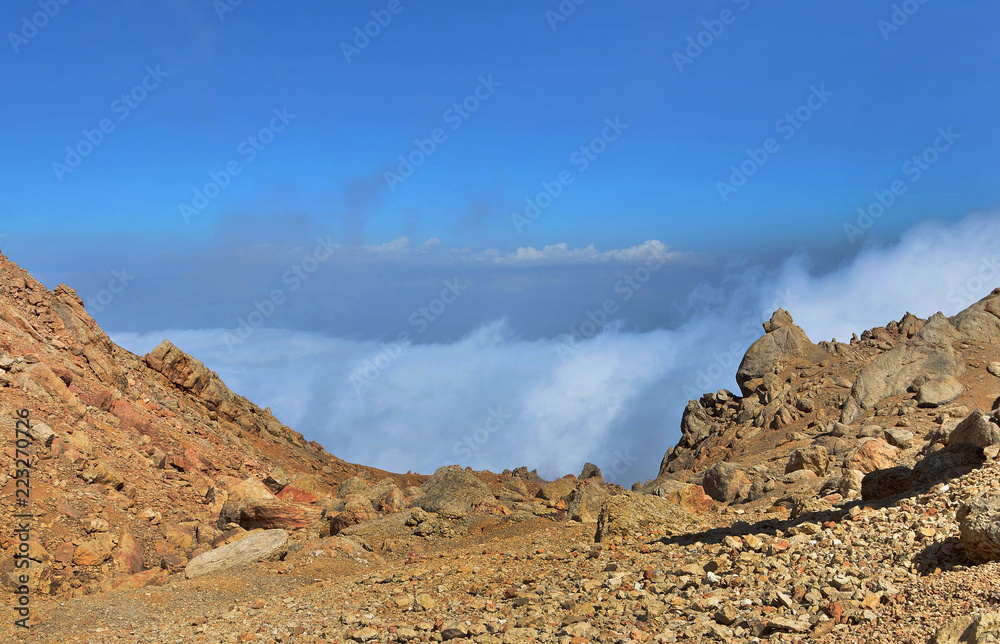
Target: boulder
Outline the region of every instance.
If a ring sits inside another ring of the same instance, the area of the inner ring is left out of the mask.
[[[878,470],[892,468],[899,455],[899,449],[890,445],[884,440],[876,438],[867,438],[862,440],[859,446],[850,455],[847,460],[847,466],[852,469],[857,469],[866,474]]]
[[[586,523],[596,523],[603,504],[610,494],[602,482],[595,480],[589,480],[584,482],[573,492],[568,504],[567,513],[571,520]]]
[[[340,486],[336,497],[343,499],[350,494],[358,494],[368,496],[371,486],[369,482],[359,477],[353,477],[344,481]]]
[[[942,375],[933,378],[920,385],[917,401],[919,407],[938,407],[952,402],[964,393],[964,386],[953,375]]]
[[[1000,426],[992,422],[989,415],[981,409],[977,409],[958,424],[950,434],[948,440],[949,444],[965,442],[984,448],[1000,443]]]
[[[978,564],[1000,560],[1000,493],[992,492],[976,496],[966,501],[959,509],[956,515],[960,530],[960,538],[969,559]]]
[[[932,317],[912,339],[877,356],[863,367],[842,410],[841,423],[852,424],[877,403],[886,398],[904,394],[916,379],[930,379],[942,375],[958,376],[965,372],[965,360],[952,346],[952,342],[963,337],[940,312]]]
[[[124,476],[104,460],[99,460],[84,472],[82,477],[86,482],[96,484],[105,484],[116,490],[121,490],[124,486],[126,481]]]
[[[862,480],[861,487],[862,499],[866,501],[886,498],[907,492],[911,486],[912,472],[910,468],[902,466],[873,471],[865,475]]]
[[[32,422],[30,432],[35,440],[36,445],[49,448],[56,436],[54,431],[46,423],[38,421],[40,422]]]
[[[502,495],[506,498],[510,498],[516,500],[526,500],[529,494],[529,491],[523,478],[517,477],[512,477],[504,483],[504,489]]]
[[[289,484],[298,489],[310,492],[318,496],[326,495],[331,493],[331,489],[327,485],[323,483],[321,479],[314,474],[304,474],[300,473],[295,475],[292,479]]]
[[[688,448],[693,447],[710,435],[713,421],[698,401],[690,400],[682,414],[681,423],[681,437],[678,446]],[[661,463],[661,474],[662,476],[665,463]]]
[[[330,519],[330,535],[336,535],[348,527],[370,521],[377,515],[373,505],[367,496],[359,494],[349,494],[344,497],[345,509]]]
[[[793,323],[791,315],[782,309],[777,309],[769,321],[764,323],[765,335],[752,344],[744,356],[737,371],[736,380],[744,396],[748,396],[752,391],[747,387],[747,383],[772,372],[778,364],[793,357],[803,355],[815,347],[802,329]]]
[[[401,490],[394,485],[377,499],[373,503],[377,510],[384,513],[393,513],[401,511],[406,508],[407,504],[405,496]]]
[[[914,435],[911,431],[898,427],[884,430],[884,438],[889,444],[902,450],[908,449],[913,446]]]
[[[165,339],[151,352],[144,357],[145,364],[153,370],[160,373],[176,386],[193,394],[204,401],[210,409],[230,410],[232,394],[215,373],[211,371],[200,361],[187,354]]]
[[[568,501],[572,496],[577,487],[577,480],[571,477],[567,477],[542,485],[536,496],[544,500],[548,501],[550,506],[554,506],[560,501]]]
[[[115,562],[117,570],[130,574],[133,574],[141,571],[145,568],[144,561],[144,554],[141,544],[138,543],[130,532],[126,531],[119,540],[118,545],[113,554],[113,558]]]
[[[287,551],[288,533],[280,528],[250,534],[237,541],[194,557],[185,567],[185,577],[189,579],[266,559]]]
[[[81,542],[76,548],[73,556],[72,563],[79,566],[93,566],[100,565],[110,557],[113,543],[109,534],[105,533],[94,539]]]
[[[668,535],[682,534],[700,529],[700,523],[695,516],[677,505],[653,495],[626,492],[622,494],[609,497],[602,507],[598,517],[595,541],[600,542],[612,537],[643,537],[648,530],[662,530]]]
[[[845,498],[852,498],[862,490],[865,473],[857,469],[845,468],[838,484],[838,493]]]
[[[272,499],[277,498],[262,481],[253,476],[250,476],[243,480],[235,479],[231,477],[220,477],[217,482],[228,492],[228,498],[232,500],[241,499]]]
[[[714,505],[713,499],[706,494],[702,486],[689,484],[670,479],[657,479],[638,490],[644,494],[652,494],[680,506],[690,512],[705,512],[711,510]]]
[[[29,395],[47,403],[56,402],[73,403],[78,402],[77,396],[69,389],[64,381],[58,377],[46,363],[38,362],[25,370],[22,374],[18,376],[17,380]]]
[[[486,501],[494,501],[495,497],[481,480],[457,465],[441,467],[420,487],[423,493],[414,504],[428,512],[434,512],[446,518],[462,518],[474,506]]]
[[[1000,640],[1000,612],[989,612],[979,615],[971,615],[954,618],[941,627],[929,641],[929,644],[989,644]]]
[[[264,485],[274,494],[278,494],[283,488],[291,483],[290,479],[280,467],[276,467],[263,481]]]
[[[581,480],[592,478],[603,478],[601,470],[598,466],[588,462],[584,465],[579,478]]]
[[[807,447],[795,449],[790,456],[785,468],[786,474],[801,470],[810,470],[818,476],[825,476],[830,466],[831,460],[826,448],[818,445],[812,445]]]
[[[985,461],[984,449],[969,442],[956,442],[926,456],[914,465],[912,477],[912,484],[922,489],[926,489],[937,483],[949,480],[965,474],[982,466]]]
[[[730,503],[739,498],[745,496],[752,483],[751,478],[743,469],[736,465],[721,461],[709,469],[705,474],[702,484],[705,493],[714,500],[723,503]]]

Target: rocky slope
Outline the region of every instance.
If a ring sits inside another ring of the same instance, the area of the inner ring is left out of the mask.
[[[3,429],[6,468],[0,473],[4,517],[16,514],[18,476],[14,465],[17,411],[27,410],[33,436],[30,486],[32,593],[69,598],[124,585],[160,584],[169,574],[183,569],[190,558],[236,536],[252,523],[251,514],[262,524],[283,527],[314,524],[324,512],[338,510],[332,498],[341,482],[357,475],[390,482],[396,491],[420,483],[421,477],[393,475],[343,462],[279,422],[270,413],[228,390],[217,375],[166,341],[144,359],[115,346],[91,318],[72,289],[63,285],[50,292],[24,271],[0,256],[0,425]],[[13,584],[17,536],[5,530],[0,538],[0,574],[9,587]],[[324,497],[332,502],[321,508],[315,501]]]
[[[905,316],[844,343],[811,341],[786,311],[776,311],[738,368],[739,394],[723,390],[690,402],[681,419],[682,440],[666,454],[657,477],[626,490],[604,482],[596,465],[551,483],[522,468],[497,474],[446,466],[431,476],[393,474],[343,462],[225,387],[214,373],[167,341],[143,358],[112,345],[67,286],[50,292],[0,256],[0,419],[9,438],[1,480],[5,516],[18,514],[15,439],[18,410],[27,410],[32,426],[30,536],[10,530],[0,535],[0,572],[14,608],[22,595],[30,594],[30,630],[0,623],[0,634],[43,641],[114,642],[214,641],[307,642],[502,642],[849,641],[924,642],[946,623],[936,642],[989,641],[1000,632],[996,587],[1000,544],[1000,337],[1000,289],[953,318]],[[30,558],[29,593],[18,593],[18,561]]]

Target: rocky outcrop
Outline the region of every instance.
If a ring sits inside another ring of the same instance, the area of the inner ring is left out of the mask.
[[[818,476],[825,476],[831,464],[831,460],[828,452],[825,447],[818,445],[812,445],[807,447],[795,449],[790,456],[785,468],[785,472],[789,473],[805,469],[813,472]]]
[[[549,502],[549,506],[556,507],[560,502],[568,502],[577,488],[578,481],[573,477],[565,477],[549,483],[543,484],[537,493],[537,497]]]
[[[422,495],[414,503],[427,512],[433,512],[447,518],[462,518],[475,506],[487,501],[494,501],[495,499],[488,486],[475,476],[457,465],[441,467],[421,488]]]
[[[601,509],[609,495],[607,486],[595,478],[592,478],[582,482],[579,487],[574,490],[568,502],[567,513],[571,520],[586,523],[596,523]]]
[[[232,406],[232,394],[215,373],[206,368],[204,364],[176,347],[168,340],[163,340],[156,348],[144,357],[144,362],[153,370],[163,375],[171,382],[182,389],[191,393],[207,403],[212,410],[220,410],[230,418],[235,418],[235,411]]]
[[[953,320],[955,328],[967,337],[976,338],[981,341],[995,345],[1000,344],[1000,288],[996,288],[987,296],[956,315]]]
[[[247,530],[262,529],[284,529],[293,530],[316,525],[324,514],[324,510],[318,507],[275,499],[251,499],[226,502],[219,516],[218,524],[221,529],[230,523],[235,523]]]
[[[750,383],[773,372],[780,362],[796,357],[802,356],[815,347],[802,329],[795,325],[790,314],[783,309],[777,309],[768,322],[762,323],[766,334],[750,346],[743,358],[736,373],[736,380],[744,396],[751,394],[756,387]]]
[[[700,524],[696,517],[679,506],[655,496],[626,492],[622,494],[610,497],[604,504],[598,517],[595,541],[600,542],[616,537],[640,538],[652,530],[661,531],[668,535],[679,534],[696,530]]]
[[[866,474],[893,466],[899,454],[899,449],[889,444],[885,440],[878,438],[862,438],[858,447],[848,456],[846,463],[848,467],[859,470]]]

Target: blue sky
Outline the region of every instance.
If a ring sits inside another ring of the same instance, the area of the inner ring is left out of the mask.
[[[383,243],[400,236],[503,248],[564,242],[625,248],[653,237],[691,251],[812,244],[838,230],[857,208],[899,176],[901,164],[933,142],[937,128],[952,126],[962,140],[893,210],[872,235],[890,239],[915,219],[931,214],[951,220],[997,202],[996,162],[999,50],[990,44],[999,7],[986,1],[948,5],[930,0],[885,40],[878,21],[891,19],[893,3],[693,2],[583,3],[553,30],[545,11],[558,11],[558,2],[419,3],[400,0],[400,12],[348,63],[340,47],[389,3],[284,3],[280,9],[247,1],[221,14],[209,0],[149,3],[73,0],[15,52],[10,38],[39,7],[38,2],[8,2],[0,20],[9,36],[1,77],[8,92],[2,108],[8,152],[2,163],[5,232],[36,237],[40,221],[84,236],[192,244],[210,237],[224,215],[303,213],[321,222],[346,243]],[[605,119],[617,117],[630,127],[540,218],[518,236],[508,216],[570,164],[570,153],[600,135]],[[779,138],[780,149],[728,203],[721,200],[715,185],[769,137]],[[178,206],[235,158],[245,170],[188,226],[178,214]],[[448,137],[407,182],[387,190],[383,174],[439,126]],[[105,117],[116,127],[80,166],[57,181],[52,166]],[[775,122],[804,103],[815,85],[834,94],[790,140],[775,132]],[[268,125],[275,107],[297,116],[251,163],[236,151],[241,141]],[[110,105],[144,79],[148,65],[170,74],[124,120]],[[456,131],[442,114],[474,92],[482,75],[501,84]],[[734,19],[681,73],[674,57],[725,11]]]
[[[345,354],[362,361],[364,343],[388,342],[409,331],[414,343],[461,344],[502,322],[506,342],[557,342],[610,299],[617,332],[643,334],[677,330],[712,315],[740,327],[748,312],[760,318],[790,260],[811,278],[850,273],[867,252],[896,252],[911,231],[970,231],[970,212],[990,223],[999,199],[1000,52],[993,43],[1000,6],[984,0],[947,4],[941,1],[816,3],[715,0],[692,2],[450,2],[282,3],[182,0],[167,3],[11,0],[0,9],[3,154],[0,162],[0,249],[51,287],[63,281],[75,287],[97,320],[117,335],[213,330],[214,346],[256,312],[262,316],[251,342],[303,342],[301,335],[359,343]],[[254,368],[224,341],[216,364],[238,378]],[[439,315],[423,313],[455,278],[469,287]],[[337,433],[306,414],[300,401],[287,407],[307,434]],[[621,286],[640,269],[653,249],[665,260],[638,288]],[[884,310],[859,305],[858,324],[881,324]],[[955,268],[939,295],[966,281],[971,266]],[[666,419],[662,448],[672,444],[677,421]],[[380,390],[373,409],[408,389]],[[750,287],[738,314],[725,303]],[[859,220],[859,208],[878,216]]]

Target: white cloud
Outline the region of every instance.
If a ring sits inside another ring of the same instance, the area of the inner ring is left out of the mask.
[[[633,247],[600,251],[592,244],[584,248],[570,248],[566,242],[544,246],[540,249],[521,247],[509,253],[496,249],[448,248],[436,237],[414,246],[409,238],[404,236],[383,244],[356,247],[337,245],[333,256],[350,257],[353,261],[364,260],[409,260],[420,261],[432,260],[443,263],[507,265],[511,266],[552,265],[566,266],[593,263],[610,263],[633,264],[645,262],[652,256],[664,261],[680,259],[684,254],[670,249],[666,244],[657,240],[649,240]]]
[[[927,223],[913,228],[895,245],[865,250],[830,275],[811,275],[806,256],[791,257],[776,271],[744,270],[714,289],[692,287],[686,323],[645,333],[623,332],[618,320],[587,341],[573,342],[566,336],[525,341],[505,319],[492,322],[453,342],[411,345],[398,352],[381,342],[348,340],[299,331],[259,329],[253,339],[232,352],[221,341],[223,330],[161,331],[151,334],[117,334],[115,341],[135,351],[146,352],[166,336],[219,372],[233,389],[274,410],[279,418],[344,459],[392,470],[428,472],[454,462],[497,471],[525,464],[551,478],[578,472],[586,460],[600,465],[609,477],[625,485],[654,476],[663,453],[678,440],[680,414],[688,398],[722,388],[735,390],[734,373],[746,347],[762,334],[760,324],[777,306],[786,307],[814,341],[836,337],[845,342],[851,334],[901,317],[908,310],[924,318],[939,310],[952,315],[1000,285],[1000,216],[977,215],[956,224]],[[634,248],[602,253],[591,248],[571,250],[563,244],[501,257],[512,262],[574,261],[629,261],[659,247],[651,242]],[[376,370],[370,384],[356,390],[350,379],[368,367]],[[593,304],[581,303],[578,318]],[[397,252],[413,252],[400,242]]]

